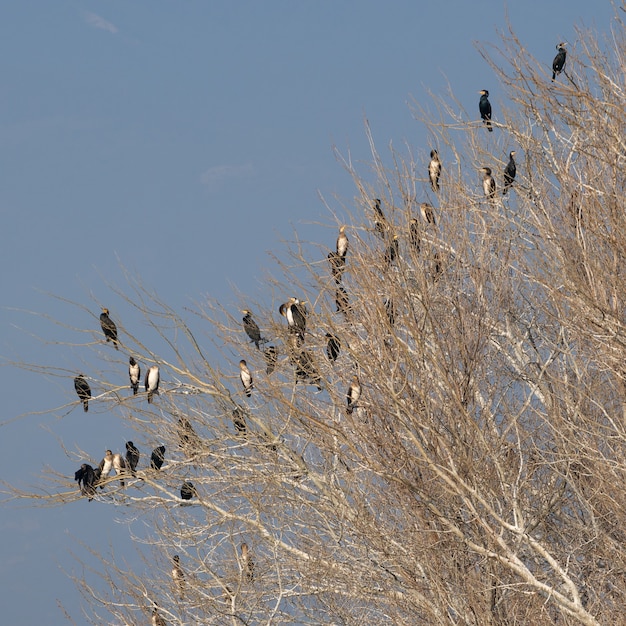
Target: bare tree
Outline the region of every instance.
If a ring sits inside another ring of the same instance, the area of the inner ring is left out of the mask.
[[[160,335],[161,355],[117,319],[121,350],[106,352],[110,363],[124,372],[131,354],[145,371],[156,365],[161,373],[159,393],[149,406],[146,394],[114,387],[102,373],[89,407],[105,403],[137,429],[142,458],[134,474],[111,476],[85,494],[66,476],[56,473],[41,494],[14,493],[58,504],[87,496],[130,506],[129,529],[138,516],[151,522],[145,544],[146,572],[127,571],[120,560],[107,559],[96,580],[78,580],[94,607],[93,623],[242,624],[543,624],[605,624],[626,613],[625,390],[624,263],[626,259],[624,29],[618,15],[611,41],[603,46],[588,32],[569,45],[566,68],[553,83],[550,62],[533,59],[511,31],[503,35],[501,49],[480,48],[507,94],[509,107],[494,106],[489,134],[475,111],[463,113],[452,99],[439,101],[439,122],[417,115],[428,127],[433,144],[403,155],[392,149],[390,166],[372,144],[372,173],[359,173],[348,159],[341,159],[359,190],[347,220],[336,221],[325,245],[308,255],[309,245],[297,241],[268,292],[277,294],[271,303],[242,302],[234,309],[253,314],[264,346],[251,345],[242,319],[210,301],[200,306],[196,318],[209,323],[214,341],[210,360],[188,319],[139,286],[125,295]],[[517,173],[505,196],[485,197],[480,168],[490,168],[500,190],[511,151],[517,152]],[[429,177],[430,150],[440,155],[441,171],[436,190]],[[340,224],[350,242],[343,257],[334,250]],[[162,469],[150,467],[150,450],[165,446]],[[239,362],[248,369],[254,385],[239,381]],[[76,469],[99,459],[78,453]],[[289,306],[306,321],[288,323]],[[73,374],[68,374],[68,399],[80,405],[70,387]],[[333,359],[326,353],[333,338]]]

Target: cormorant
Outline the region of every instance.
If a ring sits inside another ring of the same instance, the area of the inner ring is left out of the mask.
[[[287,320],[289,329],[297,334],[301,340],[304,340],[306,325],[306,314],[304,306],[297,298],[293,297],[279,307],[279,311]]]
[[[160,470],[164,462],[164,458],[166,449],[163,445],[156,448],[152,451],[150,463],[151,468],[156,470]]]
[[[374,224],[376,232],[382,237],[385,238],[387,234],[388,230],[388,226],[386,218],[381,208],[381,200],[377,198],[374,201],[373,209],[376,215],[376,218]]]
[[[74,380],[74,386],[77,394],[79,398],[83,403],[84,412],[88,412],[88,408],[89,400],[91,397],[91,391],[90,387],[83,374],[79,374]]]
[[[178,426],[179,444],[180,448],[184,450],[186,454],[191,455],[198,452],[201,447],[200,439],[189,421],[185,416],[178,419]]]
[[[75,480],[77,481],[80,488],[81,494],[88,497],[88,501],[92,500],[95,494],[95,489],[100,476],[99,467],[95,470],[90,464],[82,464],[79,470],[75,471]]]
[[[126,464],[130,471],[134,477],[136,469],[140,457],[140,453],[131,440],[125,443],[126,449]]]
[[[151,620],[151,626],[167,626],[165,619],[158,613],[158,608],[156,603],[152,613]]]
[[[147,395],[148,403],[151,403],[153,398],[153,394],[159,395],[158,391],[160,379],[159,366],[153,365],[147,370],[145,378],[145,388]]]
[[[132,356],[129,359],[129,376],[131,387],[133,390],[133,395],[137,395],[138,391],[141,374],[140,367],[139,365]]]
[[[268,346],[264,351],[264,355],[267,365],[266,372],[269,376],[273,372],[277,364],[278,352],[276,346]]]
[[[361,386],[357,375],[354,375],[349,387],[347,394],[347,407],[346,411],[348,415],[352,414],[355,406],[361,395]]]
[[[442,166],[439,157],[437,149],[433,149],[430,153],[431,160],[428,167],[429,177],[432,189],[435,193],[439,191],[439,180]]]
[[[397,257],[399,252],[399,246],[398,235],[394,235],[391,241],[386,249],[384,253],[384,260],[386,265],[389,266],[395,263]]]
[[[420,203],[420,210],[422,217],[426,223],[436,225],[433,206],[427,203]]]
[[[345,233],[346,226],[342,225],[339,230],[339,233],[336,244],[336,251],[339,256],[343,259],[345,259],[349,246],[349,242],[346,234]]]
[[[514,160],[514,157],[516,153],[514,150],[509,153],[509,161],[504,171],[504,182],[503,195],[506,195],[507,191],[512,185],[516,176],[516,164]]]
[[[322,391],[321,378],[315,366],[310,353],[305,350],[302,350],[295,360],[296,372],[296,385],[300,380],[307,381],[311,384],[316,385],[318,390]]]
[[[409,223],[409,240],[411,245],[418,255],[420,253],[421,245],[421,237],[420,228],[417,219],[412,218]]]
[[[434,282],[438,280],[442,272],[441,258],[438,251],[435,251],[433,255],[434,271],[433,280]]]
[[[566,42],[562,42],[556,45],[557,53],[553,61],[552,67],[553,71],[552,77],[552,81],[555,81],[556,76],[561,73],[564,69],[566,62],[566,55],[567,53],[565,48]]]
[[[396,310],[395,305],[393,299],[390,297],[385,299],[384,303],[387,316],[390,326],[394,326],[395,322]]]
[[[496,183],[492,175],[491,169],[487,167],[483,167],[480,171],[483,172],[483,188],[485,196],[491,200],[495,199],[496,193]]]
[[[247,581],[250,582],[254,579],[254,569],[255,565],[247,545],[245,542],[241,544],[241,550],[243,565],[243,570]]]
[[[114,322],[110,319],[109,315],[109,311],[107,308],[103,308],[100,317],[100,323],[107,342],[112,341],[116,349],[118,349],[118,343],[117,328]]]
[[[346,289],[342,286],[338,286],[336,290],[335,297],[336,311],[343,313],[347,317],[349,313],[350,309],[348,295]]]
[[[120,454],[118,453],[113,454],[112,451],[107,449],[105,455],[99,466],[101,479],[102,482],[107,477],[111,469],[115,469],[116,475],[120,477],[120,484],[123,488],[125,485],[123,476],[124,476],[126,465],[124,460]]]
[[[341,283],[342,277],[345,270],[345,258],[341,256],[338,252],[330,251],[328,255],[328,259],[331,267],[331,274],[336,283],[339,284]]]
[[[248,369],[246,361],[242,359],[239,363],[240,373],[240,377],[245,393],[247,397],[251,397],[253,386],[253,381],[252,376],[249,369]]]
[[[489,94],[488,90],[482,90],[478,92],[482,95],[479,102],[479,109],[481,117],[487,128],[489,132],[493,131],[491,120],[492,111],[490,103],[488,99]]]
[[[232,413],[233,424],[237,435],[245,436],[247,433],[247,426],[244,413],[239,408],[235,408]]]
[[[340,350],[341,344],[339,338],[334,335],[330,333],[325,333],[328,340],[326,350],[327,355],[329,360],[335,362],[338,357]]]
[[[190,500],[197,495],[197,491],[192,483],[188,481],[184,481],[183,485],[181,487],[180,491],[181,499],[186,500]]]
[[[248,310],[242,310],[242,313],[244,313],[243,322],[244,329],[251,341],[255,343],[256,348],[259,349],[259,343],[266,341],[261,335],[259,327],[254,320],[250,311]]]
[[[181,601],[184,599],[185,585],[185,576],[182,568],[180,564],[180,559],[179,555],[174,555],[172,560],[173,564],[172,570],[171,572],[173,581],[175,586],[178,590]]]

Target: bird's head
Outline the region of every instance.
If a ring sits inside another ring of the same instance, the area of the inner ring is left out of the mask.
[[[109,312],[108,308],[104,307],[102,307],[102,313],[106,315],[110,314],[109,313]]]
[[[480,95],[489,96],[489,91],[483,89],[478,92]]]
[[[561,42],[556,45],[557,50],[559,50],[564,49],[567,44],[567,42]]]
[[[516,155],[516,151],[514,149],[512,152],[511,150],[509,154],[510,158],[511,158],[515,156]]]
[[[239,363],[240,367],[242,367],[242,368],[247,366],[247,365],[246,361],[242,359]]]
[[[241,313],[245,315],[250,315],[251,313],[252,312],[246,309],[243,310],[241,310]]]
[[[105,452],[105,456],[113,454],[111,453],[113,452],[109,449],[108,448]]]
[[[436,156],[438,156],[438,151],[436,149],[432,149],[430,153],[430,157],[433,158]]]
[[[491,175],[491,168],[486,167],[482,167],[481,169],[480,167],[480,171],[487,175]]]

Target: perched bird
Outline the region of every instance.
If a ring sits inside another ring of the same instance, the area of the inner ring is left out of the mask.
[[[430,153],[430,157],[431,159],[428,167],[429,177],[432,189],[435,192],[439,191],[439,180],[442,166],[439,157],[437,149],[433,149]]]
[[[253,386],[253,381],[252,376],[245,360],[242,359],[239,363],[240,373],[240,377],[245,393],[247,397],[251,397]]]
[[[243,322],[244,329],[246,333],[252,342],[254,342],[257,349],[261,349],[259,347],[260,342],[265,342],[265,339],[261,335],[259,327],[254,320],[250,311],[248,310],[243,310],[242,313],[244,313]]]
[[[165,619],[159,614],[157,605],[155,603],[155,606],[152,613],[151,620],[151,626],[167,626]]]
[[[184,450],[187,455],[192,455],[198,452],[201,447],[201,441],[190,422],[185,416],[178,419],[178,425],[179,447]]]
[[[241,550],[243,565],[243,571],[247,581],[250,582],[254,579],[254,569],[255,565],[247,545],[245,542],[241,544]]]
[[[106,479],[111,469],[115,469],[117,477],[120,477],[120,484],[123,488],[125,485],[123,475],[124,477],[126,466],[125,461],[119,453],[113,454],[111,450],[107,449],[104,457],[99,465],[101,480],[102,481]]]
[[[491,169],[487,167],[484,167],[479,170],[483,173],[483,188],[485,196],[491,200],[495,199],[496,193],[496,183],[492,175]]]
[[[349,387],[347,394],[347,409],[346,411],[348,415],[352,414],[355,406],[361,395],[361,386],[359,381],[358,376],[354,375]]]
[[[509,161],[504,171],[504,182],[503,195],[506,195],[507,191],[512,185],[516,176],[516,164],[514,160],[514,157],[516,153],[514,150],[509,153]]]
[[[345,233],[346,226],[342,225],[339,230],[339,233],[336,244],[336,252],[341,258],[345,259],[349,246],[349,242],[346,234]]]
[[[567,42],[562,42],[556,45],[557,50],[557,54],[554,58],[552,66],[553,72],[552,77],[552,81],[555,81],[557,75],[561,73],[564,69],[566,62],[566,55],[567,53],[565,47]]]
[[[390,326],[394,326],[395,322],[396,312],[396,308],[393,299],[390,297],[385,299],[384,304],[386,313]]]
[[[82,464],[80,468],[75,473],[75,481],[77,481],[82,495],[87,496],[89,501],[91,501],[96,493],[95,490],[97,483],[100,477],[100,471],[98,467],[95,471],[91,465],[87,464]]]
[[[349,301],[348,295],[346,289],[342,286],[338,286],[336,290],[335,297],[336,311],[342,313],[346,316],[348,316],[350,310]]]
[[[433,281],[436,282],[440,277],[442,273],[442,268],[441,259],[438,251],[435,251],[433,255]]]
[[[298,335],[301,340],[304,340],[306,325],[306,311],[303,304],[297,298],[293,297],[279,307],[279,311],[287,320],[289,329]]]
[[[295,372],[296,376],[296,384],[301,380],[310,382],[310,384],[316,385],[318,390],[322,391],[321,378],[314,364],[311,354],[305,350],[302,350],[295,360],[296,370]]]
[[[384,253],[384,260],[387,267],[395,263],[397,257],[399,252],[399,246],[398,235],[394,235],[391,241],[387,247]]]
[[[178,591],[181,600],[185,599],[184,598],[185,587],[186,585],[185,576],[182,568],[180,564],[180,559],[179,555],[174,555],[172,559],[173,565],[171,573],[174,584]]]
[[[180,491],[181,499],[186,500],[190,500],[197,495],[197,491],[192,483],[186,480],[181,487]]]
[[[420,212],[423,218],[426,223],[436,225],[433,206],[427,203],[420,203]]]
[[[327,333],[326,336],[328,340],[326,348],[326,353],[330,361],[335,362],[339,355],[341,344],[339,339],[334,335],[330,333]]]
[[[338,252],[330,251],[328,255],[328,259],[331,267],[331,274],[336,283],[339,284],[341,283],[342,277],[345,270],[345,258],[341,256]]]
[[[373,209],[375,213],[376,217],[374,224],[375,230],[381,237],[385,238],[389,229],[386,218],[381,208],[381,200],[377,198],[374,201]]]
[[[148,403],[152,403],[153,397],[154,394],[159,395],[158,391],[160,379],[159,366],[153,365],[147,370],[145,378],[145,388],[147,395]]]
[[[74,386],[77,394],[79,398],[83,403],[84,412],[88,412],[88,408],[89,400],[91,397],[91,391],[90,387],[83,374],[79,374],[74,380]]]
[[[133,390],[133,395],[137,395],[138,391],[141,372],[139,364],[135,360],[132,356],[129,359],[129,376],[131,387]]]
[[[488,99],[489,94],[488,90],[482,90],[478,92],[482,95],[479,102],[479,109],[481,117],[486,126],[489,132],[493,131],[491,120],[492,112],[491,105]]]
[[[276,346],[268,346],[264,351],[264,355],[267,367],[266,368],[266,372],[269,376],[273,372],[277,364],[278,352]]]
[[[417,219],[412,218],[409,223],[409,242],[418,255],[421,249],[421,237],[420,228]]]
[[[118,341],[117,328],[114,322],[110,319],[109,315],[109,311],[107,308],[103,308],[100,317],[100,323],[107,342],[112,341],[116,349],[118,349]]]
[[[164,458],[166,449],[163,445],[156,448],[152,451],[150,463],[151,468],[156,470],[160,470],[164,462]]]
[[[235,408],[232,413],[233,424],[237,435],[245,436],[247,433],[247,426],[244,413],[239,408]]]
[[[134,477],[136,469],[140,457],[140,453],[131,440],[125,443],[126,449],[126,465]]]

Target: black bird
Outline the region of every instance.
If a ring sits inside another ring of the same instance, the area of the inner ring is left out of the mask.
[[[321,378],[315,366],[310,353],[303,349],[297,357],[295,362],[296,368],[296,384],[300,381],[307,381],[311,384],[316,385],[318,390],[322,391]]]
[[[259,327],[254,320],[250,311],[248,310],[242,310],[242,313],[244,313],[243,322],[244,329],[246,333],[252,342],[254,342],[257,349],[261,349],[259,347],[260,342],[264,342],[265,340],[261,335]]]
[[[421,249],[421,237],[420,228],[418,222],[415,218],[412,218],[409,223],[409,242],[418,255]]]
[[[242,359],[239,363],[240,373],[240,379],[244,388],[245,393],[247,397],[251,397],[253,386],[253,379],[249,369],[245,360]]]
[[[126,449],[126,466],[130,469],[131,475],[135,475],[136,468],[140,457],[140,453],[131,440],[125,443]]]
[[[395,322],[396,314],[396,308],[393,299],[390,297],[385,299],[384,303],[386,312],[387,318],[389,322],[390,326],[394,326]]]
[[[95,489],[100,476],[99,469],[94,470],[93,466],[86,464],[82,464],[79,470],[75,471],[75,480],[77,481],[80,488],[81,494],[88,497],[88,501],[92,500],[95,494]]]
[[[492,177],[492,173],[491,169],[487,167],[484,167],[479,170],[483,173],[483,190],[486,197],[492,200],[495,199],[496,193],[496,184],[494,178]]]
[[[336,251],[339,256],[343,259],[346,257],[349,245],[349,242],[346,234],[345,233],[346,226],[342,225],[339,230],[339,233],[336,244]]]
[[[186,480],[181,487],[180,491],[181,499],[186,500],[190,500],[197,495],[197,491],[192,483]]]
[[[74,386],[77,394],[79,398],[83,403],[84,412],[88,412],[88,408],[89,400],[91,397],[91,391],[90,387],[83,374],[79,374],[74,380]]]
[[[235,408],[232,413],[233,424],[237,435],[245,436],[247,433],[247,426],[244,414],[239,408]]]
[[[482,95],[479,102],[479,110],[483,121],[487,127],[488,131],[492,132],[493,130],[491,122],[491,118],[492,112],[491,105],[488,99],[489,94],[488,90],[482,90],[478,92]]]
[[[385,238],[387,234],[388,230],[388,226],[386,218],[381,208],[381,200],[377,198],[374,201],[373,209],[376,215],[376,218],[374,224],[376,232],[382,237]]]
[[[138,391],[141,372],[139,364],[135,360],[132,356],[129,359],[129,376],[131,387],[133,390],[133,395],[137,395]]]
[[[247,581],[250,582],[254,579],[254,562],[251,555],[247,545],[245,542],[241,544],[241,549],[243,564],[243,568]]]
[[[114,322],[110,319],[109,315],[109,311],[107,308],[103,308],[100,317],[100,323],[107,342],[112,341],[116,349],[118,349],[118,339],[117,328]]]
[[[164,462],[165,450],[165,446],[159,446],[152,451],[150,464],[151,468],[156,470],[160,470]]]
[[[562,42],[556,45],[557,53],[553,61],[552,67],[553,71],[552,77],[552,81],[555,81],[557,75],[561,73],[564,69],[566,62],[566,55],[567,53],[565,48],[566,42]]]
[[[503,195],[506,195],[507,191],[512,185],[516,176],[516,164],[514,160],[514,157],[516,153],[514,150],[509,153],[509,161],[504,171],[504,182]]]
[[[153,398],[153,394],[159,395],[158,388],[159,388],[160,378],[159,367],[155,365],[150,367],[146,373],[145,380],[145,388],[147,395],[148,403],[151,403]]]
[[[420,203],[420,210],[422,217],[426,223],[436,225],[435,217],[434,212],[432,205],[425,203]]]
[[[276,346],[268,346],[264,351],[264,355],[267,366],[266,368],[266,372],[269,376],[273,372],[277,364],[278,352]]]
[[[431,160],[428,167],[429,177],[432,189],[435,192],[439,191],[439,180],[442,166],[439,157],[437,150],[433,149],[430,153]]]
[[[304,340],[306,327],[306,311],[303,304],[297,298],[293,297],[279,307],[279,311],[287,320],[289,329],[293,332],[297,334],[302,341]]]
[[[328,340],[326,349],[326,353],[330,361],[335,362],[339,355],[341,344],[339,338],[334,335],[330,333],[327,333],[326,336]]]
[[[361,395],[361,386],[359,381],[358,376],[354,375],[352,380],[347,393],[347,407],[346,411],[348,415],[352,414],[355,406]]]
[[[347,317],[349,314],[350,308],[348,295],[346,289],[342,286],[338,286],[336,290],[335,297],[336,311],[343,313]]]
[[[331,267],[331,274],[336,283],[339,284],[341,283],[342,277],[345,270],[345,258],[335,251],[331,251],[328,255],[328,259]]]
[[[398,235],[394,235],[391,241],[386,249],[384,253],[384,260],[387,267],[395,263],[397,257],[399,252],[399,246]]]

